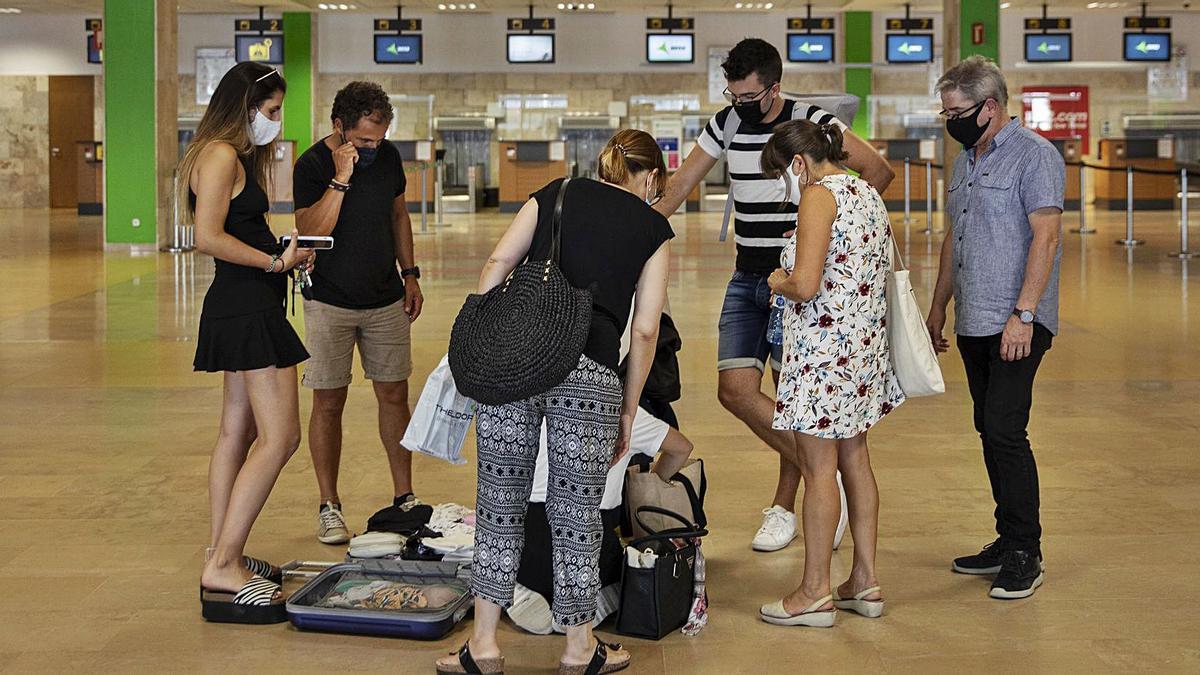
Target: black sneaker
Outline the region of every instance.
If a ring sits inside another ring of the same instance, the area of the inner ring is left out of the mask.
[[[956,558],[952,565],[953,572],[972,575],[991,575],[998,574],[1001,570],[1001,562],[1002,552],[999,548],[1000,539],[998,539],[982,548],[978,554]]]
[[[1018,599],[1030,597],[1044,581],[1044,568],[1039,553],[1031,550],[1012,550],[1001,553],[1001,569],[990,590],[990,597],[998,599]]]

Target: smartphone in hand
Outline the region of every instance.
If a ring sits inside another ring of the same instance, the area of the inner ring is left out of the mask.
[[[302,249],[328,250],[333,248],[334,240],[333,236],[312,236],[300,235],[297,240],[297,248]],[[280,243],[285,249],[290,245],[292,237],[288,235],[280,237]]]

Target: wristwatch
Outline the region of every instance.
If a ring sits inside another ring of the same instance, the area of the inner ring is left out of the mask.
[[[1033,311],[1020,309],[1021,308],[1014,308],[1013,315],[1018,317],[1023,324],[1031,324],[1036,320],[1036,316]]]
[[[412,276],[417,279],[420,279],[421,275],[419,266],[414,266],[414,267],[401,270],[401,276],[403,277]]]

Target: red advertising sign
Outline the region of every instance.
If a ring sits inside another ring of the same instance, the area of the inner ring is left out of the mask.
[[[1088,88],[1084,86],[1026,86],[1022,90],[1024,125],[1048,139],[1060,139],[1081,138],[1085,154],[1089,151],[1089,115]]]

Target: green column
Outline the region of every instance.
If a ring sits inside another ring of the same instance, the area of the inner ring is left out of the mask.
[[[872,12],[858,11],[844,12],[844,56],[847,67],[844,72],[844,86],[846,92],[857,96],[862,100],[852,128],[855,133],[863,138],[870,138],[870,110],[868,99],[872,92],[872,65],[873,60],[872,23]],[[859,67],[851,64],[865,64]]]
[[[999,14],[999,0],[960,0],[959,35],[960,60],[978,53],[999,62],[999,33],[1000,29]],[[975,24],[983,24],[983,43],[978,45],[973,43]]]
[[[306,150],[313,141],[313,122],[312,14],[305,12],[285,12],[282,16],[284,36],[284,61],[283,72],[288,88],[285,101],[284,112],[283,139],[297,142],[297,154]]]
[[[154,244],[157,236],[156,209],[156,21],[154,0],[104,0],[104,44],[105,186],[105,241],[109,243]]]

